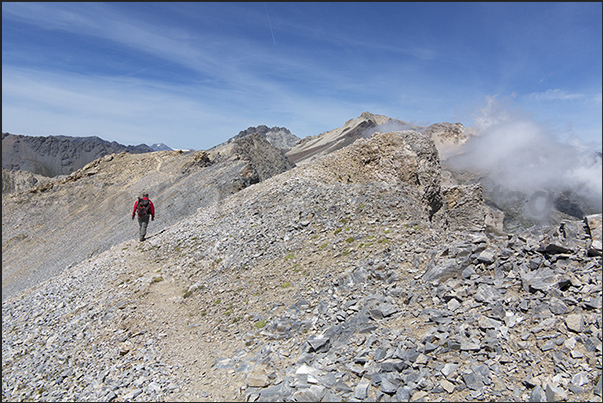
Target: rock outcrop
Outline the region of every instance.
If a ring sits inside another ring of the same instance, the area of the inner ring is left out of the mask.
[[[462,147],[472,135],[461,123],[453,123],[443,122],[433,124],[425,128],[424,130],[434,141],[438,150],[441,159],[445,160],[461,151]]]
[[[45,176],[35,174],[28,171],[7,169],[2,168],[2,193],[5,194],[24,192],[37,187],[43,186],[53,180]]]

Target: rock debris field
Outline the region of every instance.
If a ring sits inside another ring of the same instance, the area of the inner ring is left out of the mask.
[[[387,172],[388,155],[363,161],[345,149],[310,164],[293,169],[249,187],[175,225],[154,233],[143,243],[132,238],[3,303],[2,401],[543,401],[597,401],[601,400],[602,328],[601,214],[510,234],[447,229],[445,207],[436,215],[423,187]],[[354,143],[368,148],[375,137]],[[416,152],[417,168],[424,162]]]

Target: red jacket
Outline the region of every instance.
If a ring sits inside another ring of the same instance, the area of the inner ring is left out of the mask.
[[[151,215],[151,217],[154,221],[154,215],[155,211],[154,210],[154,206],[152,202],[148,197],[144,197],[141,199],[145,200],[149,200],[150,209]],[[135,217],[137,209],[138,201],[139,200],[136,200],[132,214],[132,219]]]

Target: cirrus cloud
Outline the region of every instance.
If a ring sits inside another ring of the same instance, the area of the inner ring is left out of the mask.
[[[570,100],[582,98],[585,95],[577,93],[569,93],[563,90],[559,89],[548,89],[547,91],[541,92],[531,93],[526,96],[533,100],[541,101],[564,100]]]

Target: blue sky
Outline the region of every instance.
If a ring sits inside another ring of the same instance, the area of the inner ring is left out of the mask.
[[[94,136],[124,144],[165,143],[175,148],[207,149],[226,140],[252,125],[283,126],[299,137],[312,136],[338,127],[366,111],[421,125],[443,122],[458,122],[472,126],[478,110],[495,97],[547,127],[547,134],[561,141],[576,138],[601,149],[602,121],[602,3],[137,3],[2,3],[2,132],[35,136],[57,135]]]

